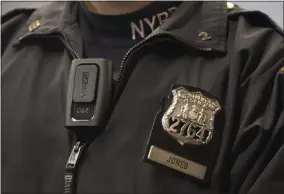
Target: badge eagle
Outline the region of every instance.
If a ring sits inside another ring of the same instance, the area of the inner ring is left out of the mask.
[[[187,144],[199,145],[208,144],[211,140],[213,136],[214,123],[215,115],[221,108],[217,100],[209,98],[205,96],[200,92],[191,92],[187,90],[183,87],[178,87],[172,91],[173,97],[172,101],[169,107],[164,114],[162,118],[162,125],[165,131],[170,135],[178,142],[182,145]]]

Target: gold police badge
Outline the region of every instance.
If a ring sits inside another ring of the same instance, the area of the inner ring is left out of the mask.
[[[178,142],[182,145],[186,144],[201,145],[208,144],[211,140],[213,136],[214,124],[215,115],[221,108],[217,100],[209,98],[205,96],[200,92],[191,92],[187,90],[183,87],[178,87],[172,91],[173,97],[172,101],[169,107],[164,114],[162,118],[162,125],[164,130],[170,135]]]

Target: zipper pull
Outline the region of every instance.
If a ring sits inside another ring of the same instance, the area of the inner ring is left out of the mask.
[[[65,167],[64,183],[64,194],[74,194],[76,190],[75,185],[75,180],[76,166],[80,158],[81,153],[83,152],[83,148],[85,147],[85,143],[79,142],[77,142],[73,148],[69,157],[67,163]]]

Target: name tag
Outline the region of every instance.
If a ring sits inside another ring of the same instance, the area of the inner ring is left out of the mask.
[[[207,168],[206,166],[200,164],[176,155],[172,153],[159,148],[155,146],[151,146],[148,156],[148,159],[168,167],[191,176],[195,177],[199,179],[204,179]]]

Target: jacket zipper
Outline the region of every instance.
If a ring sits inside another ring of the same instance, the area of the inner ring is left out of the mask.
[[[127,51],[122,60],[120,65],[120,69],[118,79],[116,83],[116,90],[117,92],[121,84],[121,80],[123,75],[126,68],[126,62],[129,57],[134,50],[136,50],[144,45],[146,42],[155,38],[157,38],[165,36],[182,43],[183,42],[169,32],[162,31],[162,32],[157,33],[149,36],[136,44]],[[191,47],[200,52],[209,52],[213,50],[212,48],[206,47],[201,47],[195,44],[191,43],[190,46]]]
[[[64,190],[64,194],[75,194],[77,189],[76,188],[76,169],[78,161],[79,161],[86,144],[79,141],[74,145],[74,146],[69,156],[69,158],[65,167],[65,172],[64,179],[65,185]],[[126,68],[126,62],[130,55],[136,50],[141,47],[147,42],[150,40],[161,37],[166,36],[178,41],[183,42],[181,41],[171,34],[167,32],[162,32],[155,34],[151,35],[143,40],[139,42],[129,49],[122,59],[120,67],[119,76],[116,85],[116,94],[121,85],[121,80]],[[66,47],[74,59],[80,59],[80,55],[71,47],[69,40],[66,34],[62,32],[59,32],[62,34],[63,38],[63,42]],[[212,48],[199,47],[192,44],[191,46],[198,51],[207,52],[212,50]]]
[[[64,194],[75,194],[76,192],[76,166],[78,166],[78,163],[82,154],[83,150],[86,144],[79,141],[74,145],[65,167],[64,182]]]
[[[64,194],[75,194],[77,190],[76,186],[77,186],[76,180],[77,176],[76,178],[77,165],[80,160],[86,144],[79,141],[77,141],[73,147],[70,154],[65,167],[64,180]],[[63,42],[67,49],[74,59],[80,59],[80,55],[71,47],[69,40],[67,36],[64,32],[59,32],[62,34],[63,38],[62,42]],[[74,137],[74,133],[71,132],[73,131],[68,131],[69,140],[72,147]]]
[[[80,55],[71,47],[69,40],[67,37],[67,35],[63,32],[61,30],[60,34],[61,33],[63,37],[63,42],[64,44],[67,48],[69,52],[70,52],[74,59],[80,59]]]

